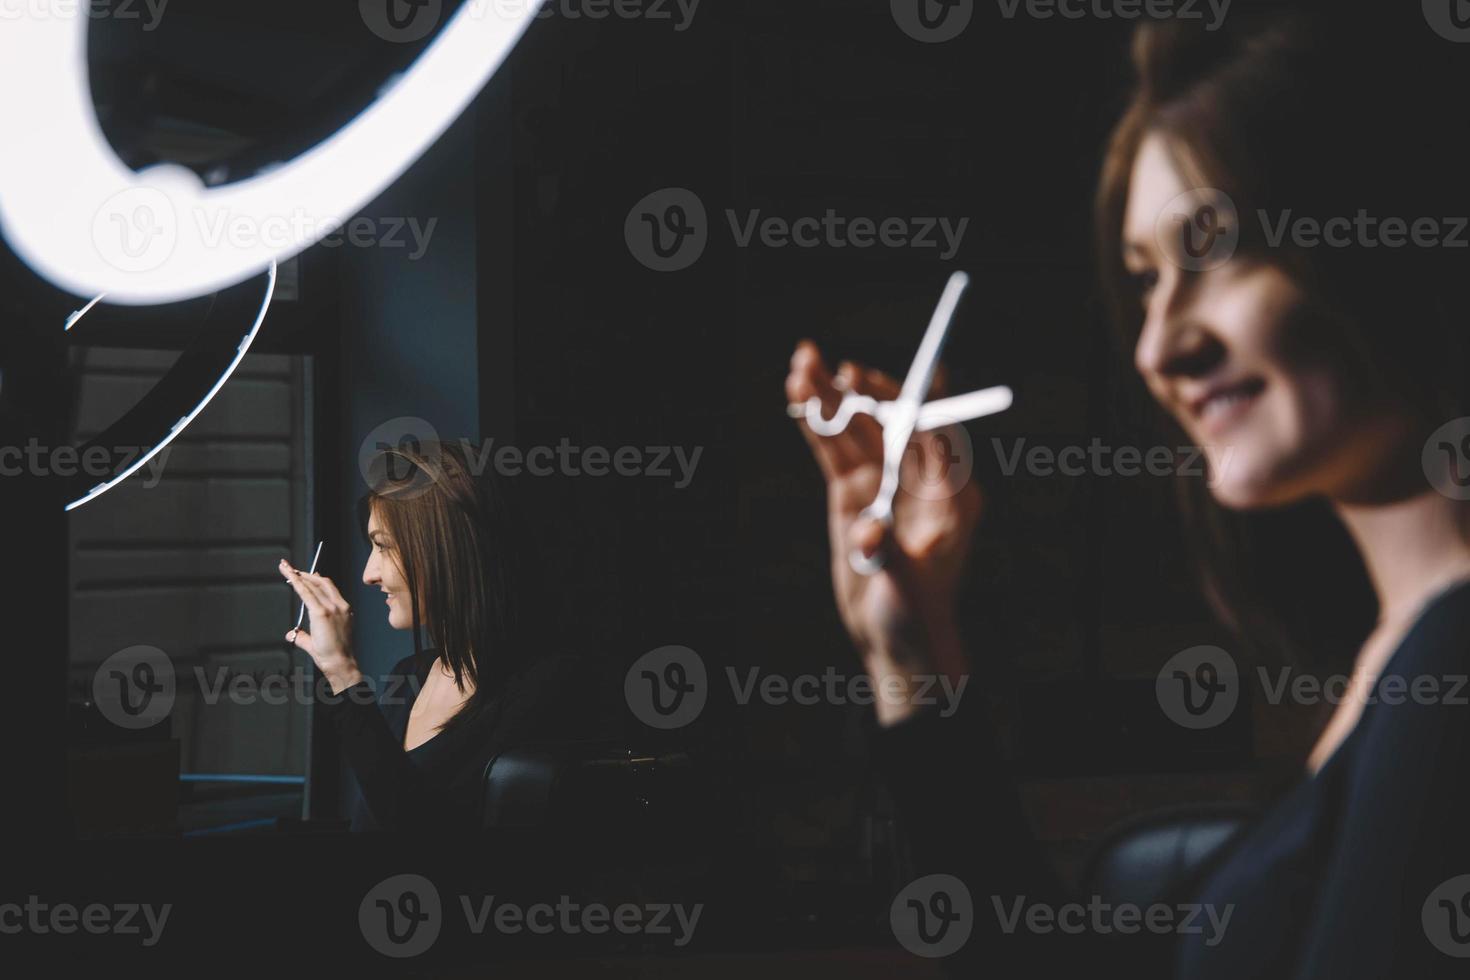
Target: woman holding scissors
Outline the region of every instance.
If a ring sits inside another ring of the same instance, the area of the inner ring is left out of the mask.
[[[526,566],[501,494],[485,474],[475,475],[461,445],[437,442],[385,451],[372,462],[369,492],[359,502],[359,521],[372,549],[361,579],[384,592],[389,626],[412,633],[415,652],[394,666],[378,697],[358,667],[352,644],[352,609],[328,577],[298,570],[282,559],[279,570],[301,598],[310,616],[310,631],[291,629],[286,639],[310,655],[335,695],[324,703],[362,791],[363,804],[353,818],[353,830],[476,830],[485,766],[498,752],[527,742],[577,739],[592,714],[572,658],[534,657],[537,623],[524,603]],[[431,646],[420,644],[421,627]]]
[[[878,702],[876,745],[921,873],[957,876],[970,892],[975,931],[960,957],[986,976],[1076,976],[1127,961],[1137,976],[1343,980],[1464,976],[1470,933],[1470,706],[1450,698],[1375,698],[1378,682],[1436,680],[1441,693],[1470,672],[1470,484],[1462,475],[1470,442],[1465,248],[1452,237],[1470,211],[1457,142],[1470,132],[1465,111],[1432,93],[1462,92],[1470,53],[1427,28],[1417,4],[1355,24],[1356,11],[1236,12],[1218,33],[1177,22],[1144,25],[1134,42],[1137,89],[1108,146],[1096,208],[1104,281],[1138,375],[1170,423],[1207,451],[1211,480],[1190,482],[1198,519],[1207,594],[1229,625],[1269,643],[1261,624],[1282,623],[1334,569],[1284,583],[1254,573],[1242,535],[1268,516],[1277,532],[1319,510],[1332,516],[1356,549],[1377,604],[1376,622],[1358,641],[1350,691],[1321,732],[1296,784],[1191,881],[1176,882],[1178,894],[1204,909],[1215,928],[1172,932],[1153,945],[1145,928],[1029,928],[1026,908],[1070,902],[1045,869],[974,698],[948,719],[899,699]],[[890,684],[973,671],[986,653],[966,650],[956,625],[957,585],[982,505],[975,485],[923,499],[899,493],[891,523],[860,516],[878,490],[886,447],[875,420],[859,415],[838,435],[803,429],[827,483],[833,579],[841,616],[869,674]],[[896,400],[900,387],[883,373],[846,363],[833,375],[809,341],[797,347],[785,386],[790,403],[818,399],[830,416],[847,393]],[[1385,54],[1405,57],[1406,71],[1365,66]],[[1312,219],[1315,238],[1293,221]]]

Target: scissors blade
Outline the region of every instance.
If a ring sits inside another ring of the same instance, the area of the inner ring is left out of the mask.
[[[897,490],[901,460],[918,422],[921,405],[932,384],[933,378],[956,308],[969,282],[969,275],[958,270],[950,276],[922,340],[899,395],[889,410],[889,418],[884,421],[884,466],[879,493],[872,506],[877,513],[889,513]]]
[[[311,565],[309,569],[309,573],[314,573],[322,550],[323,541],[319,539]],[[302,601],[295,626],[296,630],[300,628],[304,619],[306,611],[306,605]]]
[[[922,404],[916,424],[917,431],[928,431],[949,425],[973,420],[1008,410],[1013,402],[1013,391],[1007,386],[996,386],[964,394],[940,399]]]
[[[936,307],[898,397],[893,404],[891,420],[885,427],[885,449],[890,441],[896,444],[900,455],[910,438],[922,404],[932,384],[933,378],[956,308],[969,282],[969,275],[958,270],[951,275]]]

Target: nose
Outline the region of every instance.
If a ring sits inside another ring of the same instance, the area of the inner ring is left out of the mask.
[[[377,555],[371,550],[363,572],[362,580],[365,585],[375,585],[379,583],[381,578],[377,565]]]
[[[1205,374],[1219,362],[1225,353],[1224,345],[1217,331],[1211,328],[1199,301],[1197,283],[1187,274],[1164,275],[1151,294],[1134,353],[1135,367],[1143,378],[1150,382],[1171,380],[1182,376],[1195,377]]]

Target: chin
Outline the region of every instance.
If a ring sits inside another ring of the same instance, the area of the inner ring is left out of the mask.
[[[1282,507],[1295,503],[1307,496],[1298,481],[1287,478],[1285,474],[1290,470],[1289,461],[1235,444],[1218,452],[1210,451],[1207,455],[1207,485],[1215,502],[1226,509],[1244,511]]]

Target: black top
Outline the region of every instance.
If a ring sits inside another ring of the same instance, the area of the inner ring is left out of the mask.
[[[947,873],[963,880],[971,895],[975,929],[965,947],[949,959],[962,973],[980,975],[1083,976],[1125,965],[1133,977],[1325,980],[1413,980],[1470,976],[1470,899],[1470,651],[1470,587],[1470,581],[1455,584],[1428,603],[1392,655],[1355,727],[1315,776],[1305,777],[1233,839],[1205,871],[1202,882],[1184,883],[1183,901],[1204,906],[1190,929],[1168,929],[1161,938],[1144,929],[1127,936],[1115,927],[1095,928],[1093,913],[1066,920],[1081,932],[1020,926],[1007,932],[1020,895],[1026,907],[1091,901],[1062,893],[1024,823],[1015,789],[993,747],[988,726],[972,701],[946,719],[930,713],[875,733],[876,758],[886,775],[920,875]],[[1171,921],[1183,927],[1185,909]]]
[[[344,756],[359,782],[362,798],[352,817],[352,830],[477,830],[486,764],[501,751],[529,743],[573,740],[588,737],[590,688],[576,658],[557,655],[536,660],[507,682],[479,716],[458,727],[440,731],[412,750],[404,751],[404,734],[413,703],[438,653],[427,649],[417,662],[412,654],[396,664],[377,692],[366,679],[325,700],[327,714],[339,736]]]

